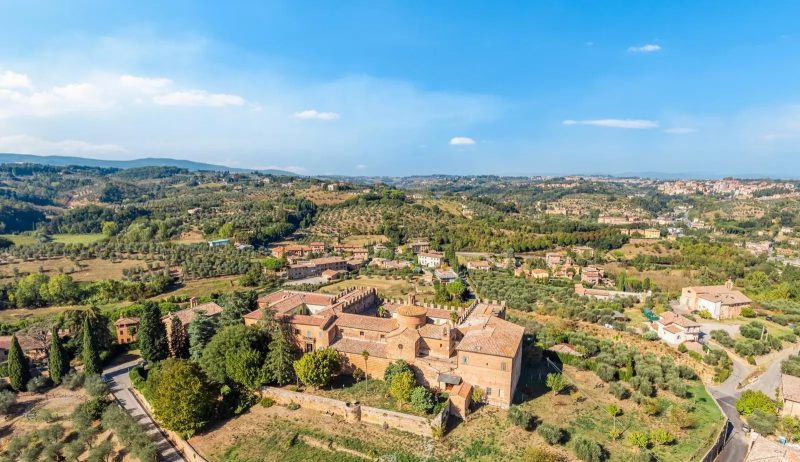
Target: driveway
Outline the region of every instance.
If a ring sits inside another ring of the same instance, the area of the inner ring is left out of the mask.
[[[159,460],[167,462],[187,462],[169,441],[134,396],[131,390],[132,385],[128,373],[130,369],[139,364],[142,360],[137,358],[108,368],[103,373],[103,378],[107,380],[111,392],[120,404],[146,431],[154,441],[159,452]]]
[[[723,450],[717,458],[715,462],[740,462],[744,461],[748,449],[749,441],[749,435],[742,432],[742,421],[738,412],[735,408],[735,402],[738,398],[741,392],[737,387],[740,382],[746,377],[750,369],[745,365],[741,363],[737,360],[733,358],[733,370],[730,377],[724,382],[716,386],[711,386],[707,387],[712,397],[716,400],[726,417],[730,420],[733,425],[733,433]]]

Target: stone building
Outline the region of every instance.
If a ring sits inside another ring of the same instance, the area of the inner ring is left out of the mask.
[[[343,360],[343,372],[350,373],[358,369],[373,377],[382,377],[386,368],[394,361],[401,359],[412,365],[418,380],[425,385],[451,391],[455,386],[459,392],[477,387],[484,390],[487,403],[506,408],[511,404],[520,374],[523,327],[504,320],[505,304],[476,301],[469,308],[454,310],[418,303],[412,293],[406,301],[389,301],[382,304],[386,317],[377,316],[374,309],[380,302],[374,289],[354,289],[334,296],[307,292],[279,291],[259,299],[259,309],[244,316],[245,323],[251,326],[269,314],[290,323],[296,344],[306,353],[328,347],[338,350]]]

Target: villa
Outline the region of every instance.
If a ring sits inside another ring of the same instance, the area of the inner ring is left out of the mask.
[[[728,280],[725,285],[707,286],[695,286],[683,288],[679,303],[686,306],[693,311],[706,311],[715,319],[730,319],[738,317],[741,313],[742,308],[746,307],[751,305],[752,301],[740,291],[734,289],[732,281]]]
[[[451,310],[417,302],[412,293],[404,303],[390,302],[382,305],[389,318],[371,314],[380,302],[374,289],[351,289],[340,294],[332,295],[284,290],[259,298],[259,309],[244,316],[247,326],[257,323],[269,314],[290,324],[296,342],[302,351],[308,352],[329,347],[339,352],[343,358],[342,371],[349,374],[358,369],[373,377],[380,377],[392,362],[401,359],[412,365],[419,381],[428,386],[457,392],[476,387],[484,390],[487,403],[504,408],[510,406],[520,375],[524,328],[505,320],[505,303],[475,301],[468,309]]]

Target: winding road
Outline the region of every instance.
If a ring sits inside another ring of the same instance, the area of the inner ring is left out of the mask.
[[[132,368],[140,363],[141,359],[137,358],[133,360],[107,368],[103,371],[102,378],[107,381],[110,391],[123,408],[143,427],[153,440],[159,453],[159,460],[166,462],[187,462],[162,432],[133,394],[131,390],[132,385],[128,373]]]

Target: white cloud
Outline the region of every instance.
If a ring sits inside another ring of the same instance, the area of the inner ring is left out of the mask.
[[[664,130],[665,133],[672,134],[687,134],[694,133],[698,130],[697,129],[688,127],[672,127],[674,128],[669,128]]]
[[[37,116],[50,116],[63,113],[79,111],[90,111],[104,109],[114,105],[114,100],[109,97],[103,98],[96,87],[90,83],[77,83],[54,87],[48,90],[38,91],[20,91],[4,89],[0,89],[0,118],[30,115]]]
[[[26,74],[17,73],[12,71],[5,71],[0,74],[0,88],[25,88],[29,89],[32,88],[32,84],[29,78]]]
[[[0,151],[5,152],[25,154],[58,155],[102,155],[126,153],[127,149],[115,144],[96,144],[78,140],[70,140],[52,141],[28,135],[11,135],[0,137]]]
[[[454,137],[450,139],[449,144],[452,145],[475,145],[476,143],[477,142],[473,139],[468,137],[464,137],[458,136],[460,137]]]
[[[364,164],[358,164],[354,167],[358,170],[364,170],[368,169],[368,166]]]
[[[659,51],[662,49],[660,45],[654,44],[647,44],[640,46],[632,46],[627,49],[628,52],[635,53],[650,53]]]
[[[321,112],[314,109],[310,109],[295,113],[292,116],[292,118],[304,120],[324,120],[328,121],[337,120],[340,118],[340,114],[333,112]]]
[[[645,129],[656,128],[660,125],[657,121],[637,119],[606,119],[584,120],[573,120],[570,119],[562,121],[562,125],[585,125],[612,128],[635,129]]]
[[[183,91],[177,91],[154,96],[153,101],[157,104],[167,106],[183,106],[198,107],[202,106],[209,107],[240,106],[244,104],[245,100],[240,96],[231,94],[217,93],[210,93],[204,90],[187,90]]]
[[[128,75],[123,75],[119,77],[120,83],[125,87],[149,94],[155,93],[163,90],[172,84],[172,80],[167,78],[151,78]]]

